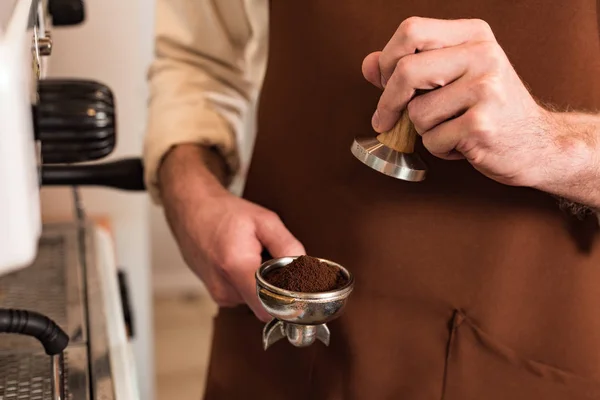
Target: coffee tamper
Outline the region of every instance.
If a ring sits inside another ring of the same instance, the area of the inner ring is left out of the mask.
[[[326,324],[340,316],[346,304],[347,299],[353,289],[354,279],[351,273],[339,264],[323,259],[318,260],[338,268],[347,279],[347,283],[343,287],[331,291],[314,293],[296,292],[285,290],[269,284],[264,278],[269,271],[284,267],[298,257],[284,257],[267,261],[260,266],[255,275],[256,281],[257,295],[262,305],[273,318],[263,329],[263,347],[266,351],[270,346],[279,340],[285,338],[293,345],[297,347],[305,347],[314,343],[317,339],[328,346],[330,341],[330,331]]]
[[[375,137],[356,137],[350,150],[354,156],[368,166],[375,170],[392,177],[398,179],[415,182],[421,181],[425,179],[427,167],[418,154],[414,152],[415,141],[418,134],[409,118],[406,108],[401,115],[400,119],[390,131],[382,133]]]

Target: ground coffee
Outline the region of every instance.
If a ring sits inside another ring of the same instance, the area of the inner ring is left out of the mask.
[[[347,283],[347,279],[342,273],[340,269],[309,256],[300,256],[288,265],[270,271],[263,277],[267,282],[277,287],[290,291],[311,293],[328,291],[340,288]]]

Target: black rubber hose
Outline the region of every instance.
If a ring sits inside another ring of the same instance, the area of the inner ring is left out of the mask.
[[[0,333],[14,333],[33,337],[40,341],[44,348],[46,353],[51,356],[62,353],[68,345],[69,341],[69,337],[54,321],[43,315],[35,312],[22,310],[8,309],[0,309]]]

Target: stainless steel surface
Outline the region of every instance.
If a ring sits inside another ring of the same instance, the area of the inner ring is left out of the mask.
[[[52,365],[51,358],[41,351],[0,352],[0,399],[13,400],[54,400],[53,394],[52,375]],[[65,394],[64,399],[73,400],[89,400],[87,369],[87,359],[85,347],[75,346],[65,351],[64,360],[66,373],[60,378],[64,381]]]
[[[285,335],[292,344],[297,347],[305,347],[313,343],[317,338],[327,346],[328,346],[330,341],[330,331],[326,324],[316,325],[300,325],[282,322]]]
[[[86,329],[84,321],[84,309],[82,274],[78,258],[78,241],[75,229],[58,226],[47,226],[41,238],[37,257],[32,265],[17,272],[0,277],[0,308],[14,308],[32,310],[43,314],[55,321],[70,336],[70,344],[86,342]],[[36,339],[17,335],[9,335],[0,342],[0,350],[31,349],[39,349],[40,344]]]
[[[88,224],[67,224],[45,225],[36,261],[29,267],[0,278],[0,308],[11,308],[28,309],[42,313],[54,320],[69,334],[71,340],[65,354],[64,371],[66,375],[67,389],[71,394],[67,400],[87,400],[91,398],[95,400],[111,400],[115,398],[113,384],[104,301],[94,257],[93,227]],[[2,335],[0,342],[0,399],[53,399],[51,380],[56,371],[52,367],[52,359],[43,353],[40,343],[32,338],[15,335]],[[22,393],[21,397],[9,397],[14,393]]]
[[[50,56],[52,52],[52,48],[53,44],[52,38],[50,34],[50,32],[46,31],[45,36],[37,38],[37,44],[39,51],[40,56]]]
[[[425,180],[427,167],[420,157],[417,153],[400,153],[385,146],[374,137],[359,137],[354,140],[351,149],[352,154],[359,160],[371,168],[388,176],[398,179],[415,182]]]
[[[286,337],[284,329],[283,321],[280,321],[274,318],[265,325],[263,329],[263,346],[264,350],[268,349],[271,345],[280,340]]]
[[[65,375],[66,365],[64,361],[64,353],[61,353],[52,357],[51,370],[52,380],[51,378],[53,399],[58,400],[67,400],[66,393]]]
[[[264,277],[270,270],[284,267],[298,257],[285,257],[266,261],[255,273],[257,293],[260,303],[275,320],[268,323],[263,330],[263,346],[265,350],[271,345],[285,336],[293,346],[304,347],[309,345],[318,339],[329,345],[329,329],[325,324],[339,316],[344,309],[348,298],[354,287],[354,277],[347,269],[334,262],[324,259],[319,260],[333,266],[337,267],[349,281],[341,288],[333,291],[314,293],[293,292],[276,287],[267,282]]]
[[[330,331],[326,324],[316,325],[300,325],[288,323],[273,318],[269,323],[266,324],[263,330],[263,349],[267,349],[276,342],[286,337],[290,343],[297,347],[307,347],[313,343],[318,339],[327,346],[330,344]]]
[[[108,338],[108,330],[103,295],[95,260],[95,254],[94,241],[92,236],[90,226],[86,224],[81,226],[82,239],[81,243],[84,247],[82,249],[83,258],[82,262],[86,271],[87,279],[87,286],[89,334],[89,348],[91,360],[90,367],[90,373],[92,377],[92,397],[96,400],[115,400],[114,382],[111,369]]]
[[[14,353],[7,355],[0,354],[0,389],[0,399],[39,400],[53,399],[52,394],[52,379],[50,358],[43,353],[34,354],[24,353]]]
[[[315,325],[325,323],[337,317],[344,307],[347,299],[354,286],[354,279],[352,274],[345,268],[334,262],[324,259],[319,260],[340,269],[342,273],[348,280],[342,288],[332,291],[312,293],[296,292],[285,290],[272,285],[263,278],[270,270],[284,267],[298,257],[284,257],[266,261],[255,273],[257,288],[257,292],[259,299],[269,314],[280,320],[297,324]]]
[[[79,239],[79,259],[86,278],[86,291],[89,331],[89,353],[91,358],[90,369],[92,398],[100,400],[115,400],[114,382],[111,369],[110,361],[107,324],[102,293],[96,263],[94,241],[92,237],[93,229],[86,221],[87,219],[80,192],[78,187],[73,187],[72,192],[76,222],[71,228],[77,232]]]

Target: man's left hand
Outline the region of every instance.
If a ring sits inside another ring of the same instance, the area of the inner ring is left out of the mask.
[[[522,82],[495,38],[490,26],[482,20],[439,20],[413,17],[404,21],[383,50],[368,55],[363,62],[363,74],[368,81],[382,89],[383,93],[372,120],[373,127],[378,133],[392,129],[405,107],[418,133],[422,136],[424,146],[435,156],[448,160],[465,158],[480,172],[495,180],[508,185],[544,188],[577,178],[566,174],[578,174],[591,168],[590,164],[593,140],[584,130],[571,129],[563,114],[549,111],[536,102]],[[436,89],[415,97],[416,89]]]

